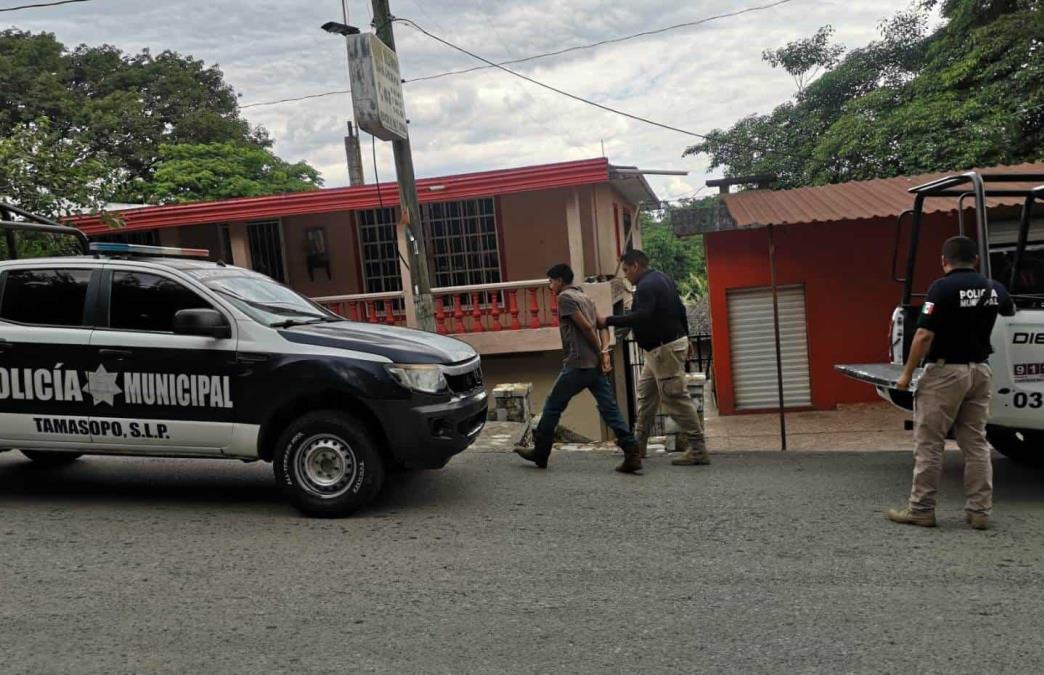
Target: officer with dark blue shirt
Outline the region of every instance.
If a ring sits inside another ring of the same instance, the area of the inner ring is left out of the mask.
[[[632,328],[635,340],[644,353],[644,364],[638,383],[638,409],[634,435],[644,457],[650,432],[661,404],[678,425],[690,447],[682,456],[672,461],[674,465],[708,465],[710,461],[698,412],[689,395],[685,375],[685,364],[691,351],[686,310],[673,280],[665,274],[649,267],[649,259],[641,250],[631,250],[620,257],[624,276],[635,286],[632,308],[628,314],[599,318],[599,327],[612,326]]]
[[[901,390],[909,389],[915,369],[926,359],[924,370],[916,386],[914,412],[916,450],[912,488],[908,508],[888,510],[889,519],[898,523],[934,527],[936,496],[941,475],[945,439],[952,427],[965,458],[966,520],[974,529],[988,529],[992,505],[992,467],[985,432],[992,392],[992,373],[987,363],[991,350],[991,336],[998,314],[1015,315],[1015,305],[1003,286],[976,271],[979,259],[975,242],[967,237],[954,237],[944,242],[942,264],[946,276],[932,283],[922,309],[908,359],[896,387]]]

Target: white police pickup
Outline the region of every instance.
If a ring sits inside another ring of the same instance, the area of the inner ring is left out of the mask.
[[[295,506],[309,515],[344,515],[369,502],[380,490],[388,467],[437,468],[471,444],[484,426],[487,404],[478,354],[467,344],[446,337],[400,328],[347,321],[261,274],[206,259],[207,251],[93,243],[86,255],[54,258],[17,259],[0,262],[0,450],[18,449],[31,460],[45,464],[67,463],[87,454],[262,460],[272,462],[277,480]]]

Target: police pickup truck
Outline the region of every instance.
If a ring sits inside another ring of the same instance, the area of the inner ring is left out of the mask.
[[[379,491],[389,467],[439,468],[472,443],[485,424],[487,404],[478,355],[468,344],[442,336],[401,328],[347,321],[264,275],[207,259],[207,251],[92,242],[85,255],[0,261],[0,450],[17,449],[32,461],[51,465],[71,462],[85,454],[194,458],[221,458],[272,462],[276,479],[294,505],[309,515],[343,516],[372,500]]]

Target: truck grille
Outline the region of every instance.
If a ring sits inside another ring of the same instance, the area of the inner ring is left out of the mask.
[[[467,393],[475,390],[483,386],[483,380],[481,368],[477,365],[474,370],[461,374],[446,374],[446,380],[451,391],[455,393]]]

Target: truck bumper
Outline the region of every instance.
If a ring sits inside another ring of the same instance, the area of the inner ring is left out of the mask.
[[[481,390],[472,394],[456,397],[446,402],[416,406],[407,401],[386,406],[380,415],[390,446],[391,453],[397,462],[408,468],[423,469],[432,469],[444,467],[451,457],[461,452],[474,443],[485,425],[488,404],[486,392]]]

